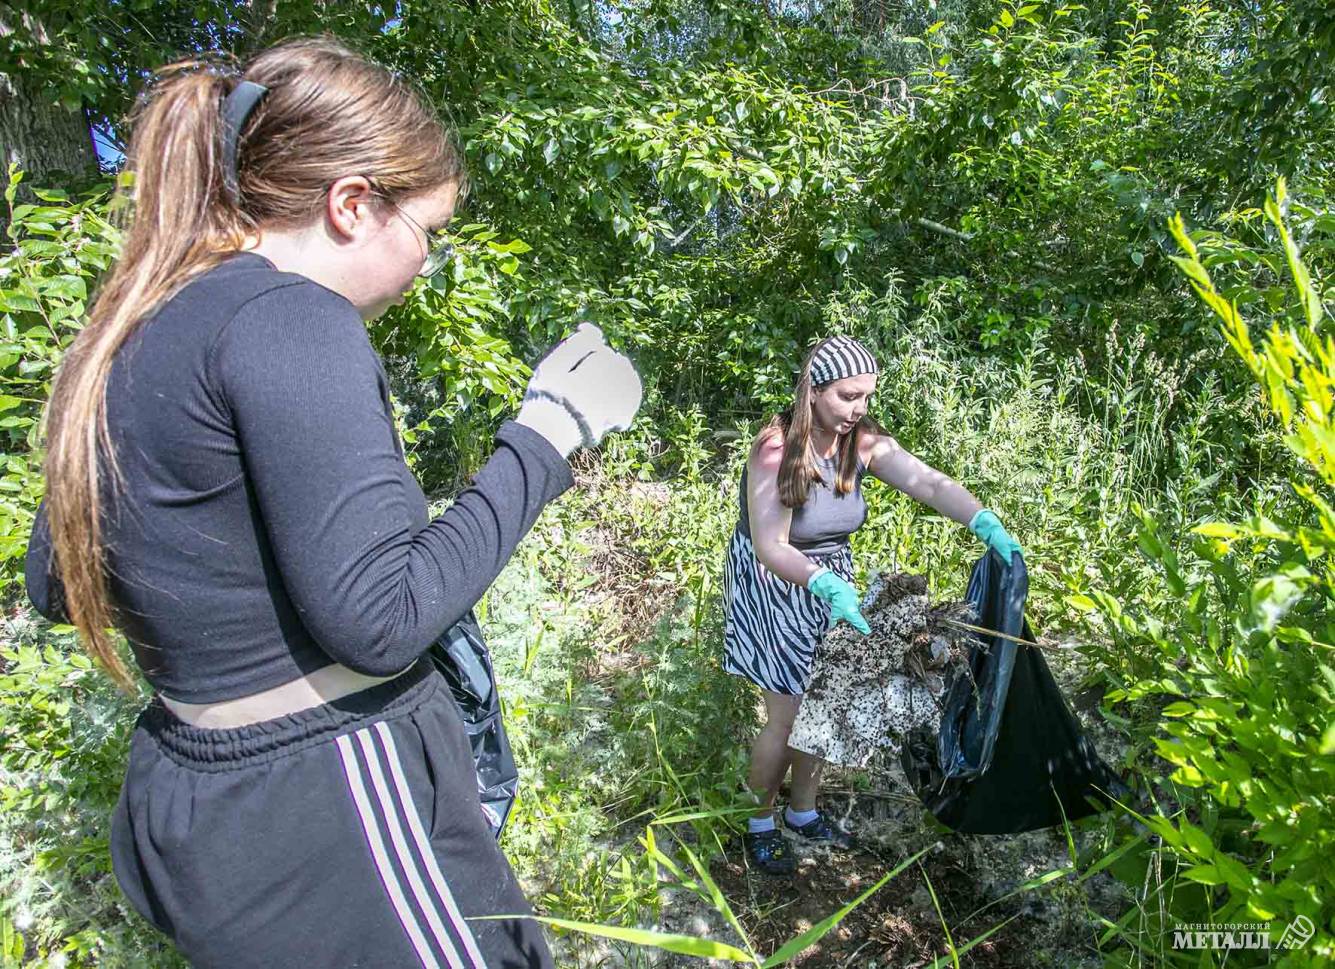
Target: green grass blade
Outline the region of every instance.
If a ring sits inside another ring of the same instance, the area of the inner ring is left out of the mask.
[[[1124,843],[1111,852],[1103,856],[1078,877],[1077,882],[1082,882],[1103,870],[1134,848],[1145,843],[1145,836],[1138,835]]]
[[[958,957],[966,953],[974,947],[987,939],[1018,917],[1018,914],[1010,917],[970,940],[956,950],[952,945],[952,951],[950,955],[940,957],[923,969],[939,969],[953,962],[954,966],[959,966]]]
[[[1061,799],[1058,795],[1054,785],[1049,781],[1049,788],[1061,815],[1063,830],[1067,844],[1070,861],[1070,868],[1075,869],[1078,865],[1078,852],[1074,840],[1071,828]]]
[[[1138,950],[1150,956],[1156,956],[1155,952],[1140,939],[1138,935],[1133,935],[1128,929],[1130,922],[1142,913],[1138,908],[1132,908],[1115,923],[1102,916],[1098,917],[1098,922],[1108,928],[1098,940],[1099,946],[1106,945],[1113,937],[1118,937]]]
[[[706,867],[688,845],[678,839],[679,844],[707,890],[714,906],[725,918],[734,929],[744,945],[751,949],[750,941],[727,900],[708,872]]]
[[[958,954],[950,931],[932,884],[925,870],[920,864],[919,868],[923,876],[927,888],[945,935],[950,957],[955,969],[960,969]]]
[[[757,811],[759,805],[753,804],[740,806],[687,812],[657,817],[648,823],[655,825],[667,825],[684,822],[726,816],[743,813],[752,814]]]
[[[1098,939],[1099,945],[1105,945],[1115,937],[1121,937],[1131,942],[1131,938],[1126,931],[1131,922],[1142,914],[1142,906],[1138,905],[1127,910],[1114,922],[1100,915],[1097,920],[1106,927],[1106,931]],[[1136,946],[1143,948],[1137,941]]]
[[[706,958],[724,959],[733,962],[756,963],[755,957],[733,946],[705,938],[556,918],[530,915],[497,915],[469,917],[480,920],[529,918],[557,928],[628,942],[641,946],[658,948],[675,953]]]
[[[854,900],[832,915],[805,932],[789,941],[762,963],[761,969],[767,969],[784,964],[813,944],[834,928],[850,913],[869,897],[934,847],[929,846],[902,862]]]
[[[1064,876],[1075,874],[1076,870],[1068,865],[1050,871],[1027,881],[1004,895],[990,901],[972,912],[961,921],[968,922],[992,907],[1027,891],[1038,888]]]
[[[675,877],[681,886],[699,894],[704,894],[704,890],[696,881],[689,879],[678,865],[658,847],[651,828],[646,828],[646,835],[639,840],[644,847],[646,852],[655,862],[668,870],[671,875]]]
[[[530,675],[535,662],[544,639],[546,631],[546,626],[544,625],[539,627],[538,632],[532,644],[527,648],[523,668],[523,672],[526,677]]]

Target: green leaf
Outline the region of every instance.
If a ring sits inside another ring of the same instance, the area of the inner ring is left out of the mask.
[[[1212,857],[1215,853],[1214,845],[1208,835],[1199,827],[1184,819],[1179,826],[1187,848],[1199,856],[1207,858]]]
[[[1157,834],[1166,844],[1179,849],[1184,848],[1184,842],[1178,831],[1168,819],[1156,816],[1149,816],[1142,818],[1143,823]]]
[[[1322,301],[1301,258],[1296,244],[1293,240],[1281,215],[1280,208],[1286,196],[1286,185],[1284,177],[1280,177],[1277,182],[1275,196],[1267,199],[1263,207],[1266,215],[1275,227],[1280,237],[1293,281],[1298,293],[1308,326],[1315,329],[1323,315]]]
[[[651,930],[630,928],[541,916],[520,914],[516,915],[472,916],[469,920],[481,920],[530,918],[554,927],[585,934],[620,940],[685,955],[726,960],[732,962],[757,963],[754,956],[731,945],[704,938],[667,933]]]
[[[1187,260],[1182,260],[1177,257],[1172,257],[1180,265],[1184,262],[1191,262],[1199,266],[1197,249],[1186,230],[1184,221],[1180,213],[1175,213],[1168,221],[1170,232],[1179,245],[1187,254]],[[1205,270],[1201,269],[1202,276]]]
[[[1066,602],[1073,607],[1082,611],[1087,612],[1097,611],[1098,607],[1094,600],[1088,596],[1083,594],[1075,594],[1066,597]]]
[[[1225,880],[1215,865],[1211,864],[1201,864],[1190,867],[1182,872],[1183,876],[1189,879],[1206,885],[1215,886],[1225,884]]]
[[[1222,522],[1206,522],[1191,529],[1192,533],[1210,537],[1231,540],[1245,536],[1247,532],[1239,526]]]
[[[1256,582],[1252,589],[1250,599],[1250,619],[1256,627],[1268,632],[1272,631],[1302,594],[1302,586],[1289,575],[1277,574],[1265,577]]]
[[[686,843],[678,839],[678,845],[685,854],[695,871],[700,881],[705,888],[716,910],[720,912],[734,929],[741,940],[749,947],[750,943],[746,933],[724,895],[710,875],[708,869]]]
[[[1213,863],[1220,872],[1230,887],[1239,892],[1246,892],[1251,890],[1255,879],[1251,872],[1240,862],[1231,856],[1223,852],[1219,852],[1214,855]]]

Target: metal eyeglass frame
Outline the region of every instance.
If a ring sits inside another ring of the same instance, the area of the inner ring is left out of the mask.
[[[429,231],[372,182],[372,187],[376,195],[388,203],[394,211],[412,226],[421,231],[427,250],[427,254],[417,276],[427,278],[436,274],[453,258],[455,251],[454,244],[442,236],[439,229],[436,235]]]

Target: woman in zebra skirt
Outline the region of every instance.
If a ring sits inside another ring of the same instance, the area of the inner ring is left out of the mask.
[[[805,689],[815,649],[832,624],[842,619],[867,632],[854,585],[849,536],[864,523],[867,512],[860,481],[868,473],[964,525],[1007,559],[1020,548],[995,516],[961,485],[912,456],[866,413],[878,376],[877,362],[860,342],[843,336],[822,340],[809,352],[798,379],[792,408],[772,419],[755,440],[740,485],[738,524],[730,543],[725,568],[725,670],[753,681],[762,691],[768,717],[752,748],[749,785],[762,802],[746,834],[747,857],[758,869],[777,874],[791,873],[796,865],[774,823],[773,808],[779,786],[792,767],[791,799],[783,821],[798,837],[847,848],[852,836],[831,824],[815,807],[822,761],[786,746]]]

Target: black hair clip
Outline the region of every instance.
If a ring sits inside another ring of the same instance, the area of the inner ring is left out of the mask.
[[[225,98],[222,109],[223,138],[222,155],[224,188],[233,205],[240,205],[237,161],[239,136],[245,121],[268,90],[263,84],[242,80]]]

